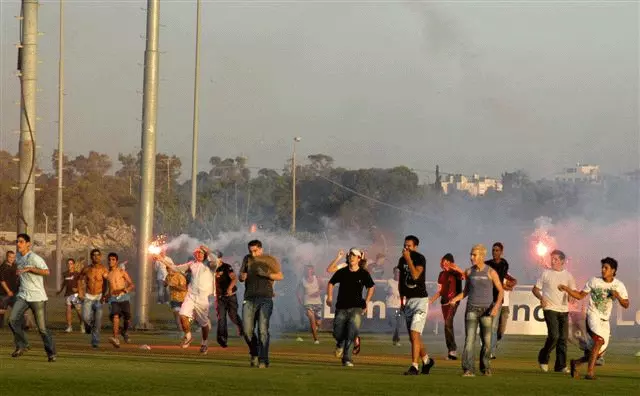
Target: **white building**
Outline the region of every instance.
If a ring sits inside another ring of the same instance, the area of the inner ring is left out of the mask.
[[[477,174],[475,174],[470,178],[460,174],[450,175],[442,180],[443,193],[448,194],[453,191],[465,191],[472,196],[483,196],[490,189],[498,191],[502,191],[503,187],[501,181],[499,180],[487,177],[481,177]]]
[[[566,168],[560,173],[556,174],[555,180],[560,182],[579,183],[589,183],[593,184],[601,182],[601,177],[599,171],[599,165],[582,165],[579,163],[574,167],[570,168]]]

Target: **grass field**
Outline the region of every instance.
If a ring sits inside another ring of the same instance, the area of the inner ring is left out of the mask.
[[[62,323],[53,320],[54,335],[58,350],[58,362],[48,363],[38,334],[32,330],[28,334],[33,349],[19,359],[9,357],[13,349],[12,337],[8,329],[0,330],[0,395],[127,395],[131,394],[168,395],[200,394],[215,395],[331,395],[355,393],[359,395],[403,395],[412,392],[428,395],[446,394],[451,395],[635,395],[640,392],[640,358],[633,356],[640,348],[638,339],[624,340],[614,339],[606,358],[605,365],[596,369],[598,379],[594,381],[570,379],[568,375],[539,372],[536,363],[537,352],[543,342],[543,337],[506,337],[499,351],[499,359],[493,361],[494,377],[461,378],[460,361],[444,361],[445,348],[442,335],[425,334],[424,338],[436,365],[429,376],[407,377],[401,375],[408,366],[408,343],[404,341],[402,347],[392,347],[389,335],[363,334],[363,352],[354,359],[355,367],[344,369],[333,355],[333,341],[329,333],[322,333],[321,345],[313,345],[307,333],[282,334],[273,337],[271,348],[271,367],[267,369],[251,369],[246,347],[237,336],[230,339],[230,348],[224,349],[211,342],[208,356],[198,354],[199,334],[194,334],[196,342],[187,350],[178,349],[177,334],[164,330],[132,333],[132,344],[115,349],[106,341],[111,331],[104,328],[101,347],[95,350],[90,347],[88,337],[78,332],[67,334],[62,332]],[[570,345],[569,356],[578,357],[580,352]],[[151,350],[139,349],[142,344],[151,345]],[[60,318],[59,313],[54,311],[49,316]],[[458,336],[458,343],[462,345],[463,337]],[[299,335],[304,342],[295,341]]]

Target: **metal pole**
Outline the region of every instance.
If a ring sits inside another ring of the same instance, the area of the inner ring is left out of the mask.
[[[199,116],[199,92],[200,44],[200,30],[201,14],[201,0],[197,0],[196,23],[195,65],[194,78],[193,118],[193,130],[192,153],[191,191],[191,215],[192,219],[195,219],[196,213],[196,201],[197,179],[197,148],[198,138]]]
[[[35,228],[35,176],[36,144],[35,140],[36,132],[36,87],[37,51],[38,21],[38,0],[22,0],[21,22],[22,26],[19,54],[19,63],[21,90],[21,109],[19,155],[19,185],[20,197],[18,219],[18,233],[32,233]]]
[[[46,249],[48,238],[48,218],[47,214],[43,212],[43,214],[45,218],[45,224],[44,241],[44,245]]]
[[[58,169],[57,174],[58,178],[57,193],[57,207],[56,230],[56,285],[62,284],[62,238],[63,216],[62,204],[63,200],[63,147],[64,105],[64,6],[64,0],[60,0],[59,23],[59,81],[58,103],[59,107],[58,112],[58,154],[57,165]]]
[[[295,137],[293,142],[292,163],[292,218],[291,233],[295,235],[296,231],[296,143],[302,139],[299,137]]]
[[[147,329],[151,327],[149,321],[149,299],[151,291],[150,277],[152,273],[150,259],[147,253],[147,247],[152,239],[154,210],[156,136],[158,81],[158,71],[159,11],[159,0],[147,0],[147,27],[144,69],[142,144],[141,177],[138,237],[138,273],[136,299],[135,322],[136,328]]]

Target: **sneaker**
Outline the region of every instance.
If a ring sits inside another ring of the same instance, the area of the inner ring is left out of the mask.
[[[15,358],[22,356],[26,351],[26,349],[20,348],[16,348],[16,350],[10,355]]]
[[[185,349],[189,347],[191,342],[192,342],[192,338],[190,335],[189,337],[185,336],[182,340],[180,346]]]
[[[400,342],[396,341],[392,343],[394,344],[393,345],[396,347],[401,347],[402,345]]]
[[[540,364],[539,366],[541,370],[541,371],[546,372],[548,372],[549,369],[548,364]]]
[[[491,360],[493,360],[497,359],[496,355],[493,355],[493,353],[490,357]]]
[[[119,339],[114,337],[110,337],[109,340],[109,341],[115,348],[119,348],[120,347],[120,343]]]
[[[448,353],[450,354],[448,354],[446,359],[449,360],[458,360],[458,357],[454,354]]]
[[[252,356],[250,362],[250,367],[258,367],[259,363],[258,358],[257,356]]]
[[[596,366],[603,366],[605,364],[605,360],[604,357],[601,357],[597,358],[596,362]]]
[[[350,361],[345,361],[347,362],[343,362],[343,366],[346,367],[352,367],[355,365]]]
[[[73,330],[72,326],[68,326],[65,330],[66,333],[70,333],[74,331]]]
[[[57,358],[55,354],[51,355],[49,355],[48,358],[48,362],[54,362],[58,359]]]
[[[475,377],[475,374],[473,372],[469,371],[464,371],[463,375],[461,376],[464,377]]]
[[[418,369],[414,366],[412,366],[414,365],[410,366],[408,370],[404,372],[404,375],[408,376],[411,375],[419,375],[419,373]]]
[[[123,334],[122,336],[124,341],[126,344],[130,344],[131,342],[131,340],[128,334]]]
[[[579,379],[579,374],[577,370],[577,361],[575,360],[571,360],[570,363],[570,373],[571,377],[575,379]]]
[[[484,376],[490,376],[488,377],[492,376],[492,372],[491,369],[486,369],[483,373]]]
[[[258,364],[258,368],[263,369],[268,368],[268,365],[266,363],[262,362],[261,362]]]
[[[588,375],[585,375],[584,379],[589,380],[596,380],[596,376],[594,375],[586,374]]]
[[[208,353],[208,345],[201,345],[200,350],[199,349],[200,354],[205,355]]]
[[[428,362],[425,364],[423,364],[421,372],[423,374],[429,375],[430,371],[435,364],[435,361],[431,358],[429,358]]]
[[[320,341],[319,340],[315,340],[314,343],[315,345],[319,345],[320,343]]]
[[[337,347],[335,351],[335,357],[338,358],[342,358],[344,353],[344,348],[342,347]]]
[[[358,355],[360,353],[361,347],[361,340],[359,336],[356,336],[354,343],[353,353],[354,355]]]
[[[567,367],[565,367],[565,368],[557,370],[554,370],[555,372],[560,373],[566,374],[570,373],[570,369]]]

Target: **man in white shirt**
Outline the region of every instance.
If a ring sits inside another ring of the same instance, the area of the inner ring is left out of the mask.
[[[156,277],[157,295],[157,304],[163,304],[167,302],[167,291],[164,282],[168,274],[167,267],[159,260],[155,262]],[[159,255],[160,258],[167,258],[163,249]],[[170,258],[167,259],[171,260]]]
[[[573,277],[564,267],[566,256],[561,250],[554,250],[551,254],[551,269],[546,269],[531,291],[539,299],[544,312],[544,316],[548,331],[548,335],[545,343],[538,356],[538,362],[542,371],[547,372],[551,352],[555,347],[556,357],[554,371],[559,372],[568,372],[566,356],[569,324],[568,315],[568,298],[567,294],[558,289],[560,285],[569,285],[572,289],[575,288],[575,281]]]
[[[208,353],[208,336],[210,331],[211,325],[209,318],[209,308],[210,306],[209,297],[213,292],[214,275],[209,266],[204,263],[209,253],[208,247],[201,246],[194,251],[194,260],[180,265],[176,265],[167,257],[156,256],[156,260],[175,271],[178,271],[184,274],[187,270],[191,270],[192,277],[187,290],[187,294],[180,308],[179,314],[183,332],[185,333],[181,343],[181,348],[188,348],[192,341],[191,324],[193,320],[197,321],[202,330],[202,341],[200,351],[201,355]],[[216,269],[218,258],[212,255],[215,262],[210,266]]]
[[[44,277],[48,276],[50,272],[44,260],[39,256],[31,251],[31,240],[29,235],[22,233],[17,236],[17,254],[16,259],[17,273],[20,279],[17,297],[9,318],[9,325],[14,335],[15,349],[11,356],[20,358],[30,347],[23,328],[24,313],[30,308],[34,315],[37,327],[43,341],[45,350],[48,356],[48,362],[56,362],[56,348],[50,332],[46,327],[46,303],[48,299],[44,284]]]
[[[589,280],[581,292],[564,284],[560,285],[558,289],[579,300],[588,295],[590,296],[587,312],[586,328],[590,338],[584,348],[585,355],[579,359],[570,361],[572,378],[578,378],[578,367],[583,363],[588,362],[588,369],[585,378],[591,380],[595,379],[594,373],[597,359],[605,352],[610,340],[610,318],[615,300],[626,310],[630,304],[627,289],[621,281],[615,278],[619,262],[609,256],[601,260],[601,271],[602,277],[594,277]]]

